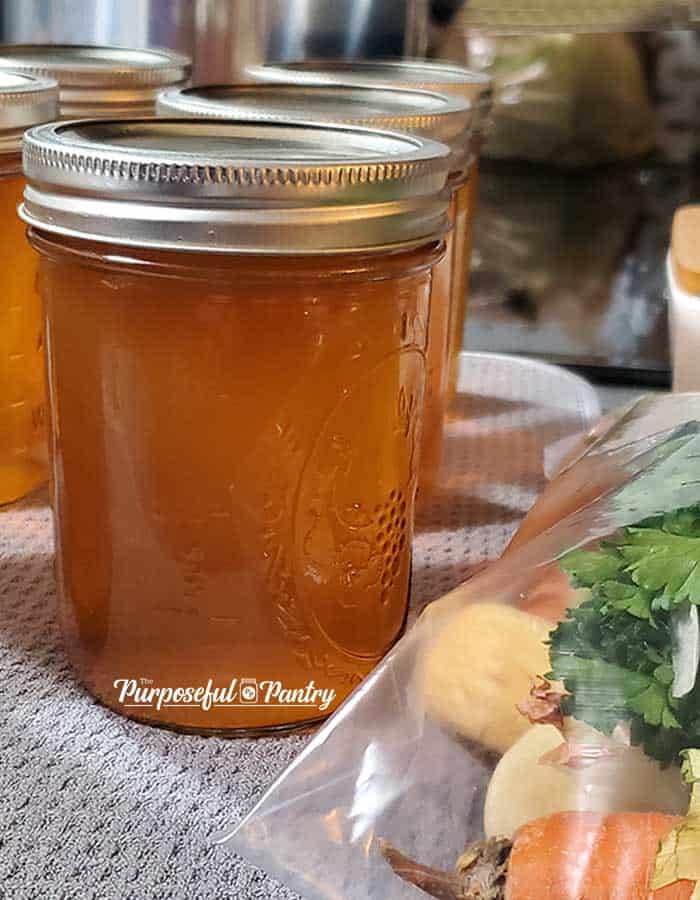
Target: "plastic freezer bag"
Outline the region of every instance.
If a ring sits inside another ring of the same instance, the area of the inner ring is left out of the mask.
[[[569,461],[569,468],[585,454],[609,451],[649,436],[677,427],[690,420],[700,420],[700,393],[651,394],[643,396],[604,417],[591,432],[585,447],[581,453]]]
[[[596,455],[609,474],[610,485],[600,496],[427,609],[413,628],[320,731],[225,843],[311,900],[388,900],[426,896],[528,900],[697,897],[694,878],[700,878],[700,786],[700,758],[700,686],[697,679],[700,656],[700,425],[691,424]],[[555,608],[569,608],[561,622],[546,600],[556,594]]]
[[[626,473],[613,465],[610,451],[628,445],[632,446],[641,439],[670,430],[690,420],[700,420],[700,393],[642,396],[631,403],[604,416],[589,433],[568,447],[568,453],[560,454],[555,458],[545,459],[545,470],[550,481],[520,526],[510,545],[510,550],[530,540],[575,510],[596,499],[620,484]]]

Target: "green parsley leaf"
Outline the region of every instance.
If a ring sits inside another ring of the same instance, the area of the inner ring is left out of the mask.
[[[561,566],[570,577],[575,587],[591,587],[601,581],[615,579],[624,565],[624,560],[615,549],[611,548],[610,550],[604,549],[595,552],[585,551],[575,551],[565,556],[561,562]]]
[[[627,705],[628,709],[642,718],[647,725],[660,726],[667,728],[677,728],[681,727],[670,707],[668,685],[664,685],[651,678],[645,688],[638,693],[629,693],[627,697]],[[634,690],[633,686],[628,684],[628,689]]]
[[[587,723],[605,734],[610,734],[618,723],[629,718],[630,702],[636,702],[643,720],[661,718],[664,712],[658,708],[659,699],[654,693],[654,677],[629,671],[595,658],[585,659],[556,651],[553,655],[551,677],[563,682],[569,695],[562,699],[562,712]],[[649,691],[653,692],[648,696],[644,695]]]
[[[679,605],[685,601],[700,604],[700,537],[680,536],[663,530],[631,528],[627,530],[625,541],[618,550],[627,563],[625,569],[631,576],[633,581],[643,589],[654,593],[662,592],[673,605]]]
[[[673,624],[684,604],[700,604],[700,505],[642,521],[592,551],[576,551],[564,557],[560,563],[575,585],[590,588],[590,597],[568,614],[550,634],[551,678],[562,681],[568,693],[563,704],[564,711],[608,735],[620,721],[629,723],[633,742],[642,746],[649,755],[665,764],[673,761],[683,747],[700,746],[700,677],[688,695],[676,699],[672,693],[675,678]]]
[[[605,612],[614,610],[627,612],[638,618],[652,621],[652,607],[653,593],[640,588],[636,585],[613,581],[606,581],[596,586],[597,595],[606,601]]]

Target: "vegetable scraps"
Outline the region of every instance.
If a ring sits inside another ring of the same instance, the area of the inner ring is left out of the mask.
[[[658,845],[678,823],[678,818],[660,813],[618,813],[610,815],[570,811],[535,820],[519,829],[513,840],[493,839],[474,844],[461,856],[453,873],[434,870],[410,860],[386,843],[381,845],[381,853],[397,875],[439,900],[591,900],[647,900],[692,900],[693,882],[676,880],[655,890],[651,885]]]
[[[385,842],[380,843],[381,854],[398,876],[439,900],[631,900],[700,900],[700,749],[682,751],[682,777],[693,789],[687,817],[682,818],[658,812],[625,812],[609,814],[581,811],[565,811],[533,820],[519,828],[512,839],[496,837],[474,843],[466,849],[451,872],[437,870],[413,861]]]
[[[561,730],[553,724],[535,725],[507,751],[498,763],[489,782],[484,804],[484,832],[487,837],[511,837],[527,822],[559,812],[574,810],[608,814],[618,812],[661,812],[681,815],[687,808],[687,790],[681,782],[677,766],[662,768],[658,762],[649,758],[641,749],[601,736],[587,725],[578,722],[574,730],[570,730],[563,746]]]
[[[652,888],[658,890],[679,883],[690,883],[695,885],[691,900],[700,900],[700,749],[682,751],[682,774],[685,781],[691,786],[692,792],[688,813],[685,819],[672,830],[663,841],[657,854],[655,870],[652,881]]]
[[[529,700],[519,709],[528,718],[570,735],[564,746],[566,759],[560,759],[562,747],[556,747],[557,763],[568,766],[598,765],[617,756],[612,747],[620,736],[663,766],[682,760],[680,774],[693,791],[688,812],[684,819],[658,810],[614,812],[570,809],[527,820],[506,837],[491,830],[492,836],[467,848],[452,872],[436,870],[413,861],[385,842],[379,847],[384,858],[398,876],[441,900],[682,900],[700,900],[700,616],[700,505],[644,520],[591,551],[574,551],[560,561],[574,586],[590,593],[549,635],[550,674],[532,685]],[[519,752],[531,738],[521,738],[511,753]],[[523,766],[513,766],[515,779],[523,778]],[[529,735],[544,734],[540,724]],[[546,791],[563,793],[551,784]],[[547,752],[539,760],[553,762]]]
[[[616,538],[602,542],[596,551],[573,551],[560,561],[575,586],[588,588],[591,596],[575,609],[571,609],[550,635],[550,679],[562,682],[567,692],[560,703],[563,714],[580,720],[609,736],[621,722],[629,723],[631,743],[642,746],[647,754],[665,765],[677,760],[682,748],[700,747],[700,632],[697,607],[700,603],[700,505],[649,519],[625,529]]]
[[[533,677],[548,668],[549,658],[546,644],[551,628],[551,622],[501,603],[473,603],[466,606],[430,645],[425,656],[423,671],[423,688],[426,707],[429,714],[452,728],[460,734],[490,750],[503,753],[529,728],[529,723],[518,711],[517,704],[526,694]]]

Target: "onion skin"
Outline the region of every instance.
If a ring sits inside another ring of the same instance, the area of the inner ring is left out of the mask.
[[[659,843],[681,821],[676,817],[659,813],[622,813],[607,815],[583,812],[565,812],[534,821],[524,826],[517,832],[511,854],[504,900],[690,900],[695,886],[690,881],[682,881],[651,893],[650,885]]]

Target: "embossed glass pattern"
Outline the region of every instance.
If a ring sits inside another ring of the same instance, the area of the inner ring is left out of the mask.
[[[405,253],[330,258],[200,259],[194,254],[127,251],[33,234],[42,256],[41,282],[47,309],[53,410],[61,622],[71,658],[93,694],[122,712],[178,728],[227,731],[287,726],[320,717],[318,709],[265,707],[129,709],[118,703],[117,679],[142,677],[159,686],[228,685],[233,676],[278,681],[293,689],[309,683],[337,692],[331,710],[378,661],[402,631],[407,603],[420,410],[424,392],[426,331],[433,247]]]

